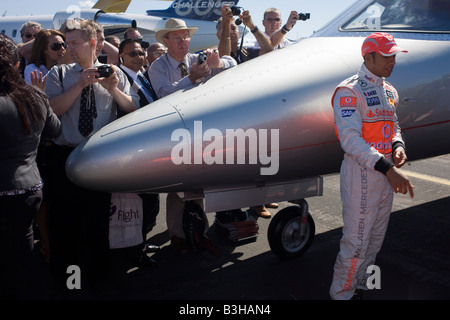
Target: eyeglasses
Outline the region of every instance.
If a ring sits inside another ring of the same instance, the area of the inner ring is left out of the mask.
[[[24,37],[28,39],[33,38],[35,38],[35,34],[31,34],[27,33],[23,35]]]
[[[270,22],[276,21],[274,22],[280,22],[281,20],[281,18],[267,18],[266,20]]]
[[[157,50],[159,51],[155,51],[151,53],[153,56],[157,56],[157,57],[165,55],[167,51],[165,50]]]
[[[67,44],[64,42],[60,43],[53,43],[50,48],[54,51],[58,51],[62,48],[66,49],[67,48]]]
[[[128,53],[123,53],[126,54],[130,55],[130,57],[135,57],[139,55],[140,56],[145,56],[145,52],[141,51],[132,51]]]
[[[190,40],[190,36],[189,34],[184,36],[183,37],[179,36],[168,37],[166,38],[172,41],[177,42],[183,41]]]

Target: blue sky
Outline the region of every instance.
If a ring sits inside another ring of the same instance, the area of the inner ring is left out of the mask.
[[[290,35],[292,39],[310,36],[314,31],[319,29],[325,24],[352,4],[356,0],[317,0],[303,1],[281,0],[240,0],[238,5],[249,11],[256,25],[263,27],[261,22],[264,11],[268,8],[275,7],[281,11],[283,21],[287,21],[290,11],[294,10],[306,13],[311,13],[311,19],[306,21],[299,21],[297,25]],[[19,0],[15,1],[1,0],[0,16],[6,12],[6,16],[54,14],[56,11],[63,10],[72,5],[77,5],[83,8],[90,8],[97,0],[60,0],[56,1],[52,0]],[[141,0],[132,0],[127,13],[144,14],[147,9],[165,9],[170,5],[171,1]]]

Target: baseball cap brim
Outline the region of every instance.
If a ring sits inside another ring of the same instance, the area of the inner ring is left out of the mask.
[[[408,51],[399,47],[395,45],[391,47],[388,52],[382,52],[381,50],[375,51],[382,55],[388,57],[386,56],[391,56],[395,55],[400,52],[408,53]]]

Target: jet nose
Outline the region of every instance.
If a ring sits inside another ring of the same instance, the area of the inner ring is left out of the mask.
[[[168,103],[161,101],[157,101],[149,105],[125,116],[107,125],[77,147],[71,154],[66,163],[66,174],[72,182],[84,188],[110,192],[129,192],[142,191],[167,185],[167,180],[176,185],[183,181],[184,174],[186,169],[184,165],[175,165],[171,158],[171,151],[175,142],[171,143],[171,136],[173,131],[180,128],[184,128],[183,122],[177,111]],[[168,166],[171,166],[170,174],[166,174]]]

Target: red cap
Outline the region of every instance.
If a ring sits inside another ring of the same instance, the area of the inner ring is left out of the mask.
[[[361,51],[363,56],[368,53],[375,52],[379,53],[380,55],[387,56],[391,56],[396,54],[399,52],[403,52],[407,53],[408,51],[398,47],[394,39],[394,37],[389,34],[385,33],[373,33],[364,40]]]

